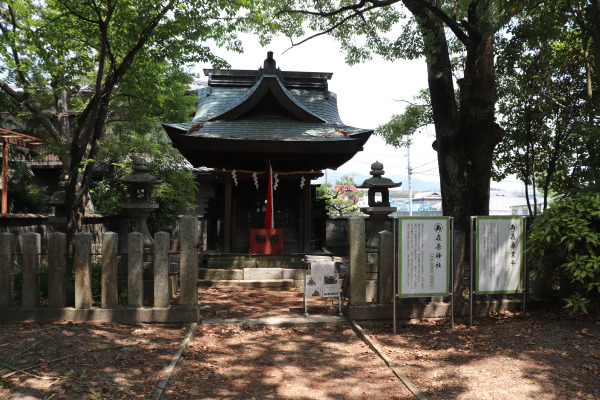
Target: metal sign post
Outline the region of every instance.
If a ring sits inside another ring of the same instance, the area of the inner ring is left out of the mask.
[[[453,284],[451,278],[454,272],[453,263],[453,219],[449,217],[399,217],[398,236],[398,297],[442,297],[451,296],[451,323],[453,327],[454,300],[451,288]]]
[[[454,329],[454,275],[455,271],[454,258],[454,219],[452,216],[450,219],[450,250],[449,248],[450,254],[450,287],[451,313],[451,329]]]
[[[394,257],[393,280],[393,288],[394,286],[393,293],[393,332],[395,335],[397,331],[396,318],[397,320],[396,311],[396,302],[397,292],[396,271],[396,267],[398,264],[396,242],[396,227],[398,222],[398,218],[394,216],[393,223],[393,253]]]
[[[470,222],[470,283],[469,295],[470,307],[470,317],[469,321],[471,328],[473,325],[473,300],[475,293],[473,289],[474,281],[475,277],[474,276],[474,255],[475,231],[474,226],[476,217],[471,217]]]
[[[510,294],[523,293],[523,301],[525,302],[526,291],[525,286],[525,277],[526,271],[524,246],[526,234],[525,218],[516,216],[478,216],[471,219],[476,223],[471,225],[472,261],[472,295],[479,294]],[[473,310],[473,301],[471,301],[471,325]],[[475,254],[475,262],[473,262],[473,254]]]

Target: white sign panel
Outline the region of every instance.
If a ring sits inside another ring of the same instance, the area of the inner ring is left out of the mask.
[[[318,283],[318,279],[316,280],[310,275],[306,275],[305,297],[308,298],[317,297],[321,297],[322,295],[322,287],[323,286]]]
[[[398,292],[400,297],[431,296],[444,296],[449,294],[450,244],[450,217],[405,217],[399,219],[400,223],[399,242],[399,288]]]
[[[339,278],[337,274],[332,275],[324,275],[323,297],[338,297],[340,293],[339,282]]]
[[[315,297],[338,297],[340,293],[339,286],[339,279],[338,275],[335,271],[335,264],[332,260],[331,262],[313,262],[311,265],[311,273],[306,278],[305,296],[308,298]]]
[[[490,216],[488,217],[477,217],[477,267],[476,275],[477,279],[476,294],[514,293],[523,291],[523,252],[524,248],[523,241],[523,219],[519,217],[505,216]]]

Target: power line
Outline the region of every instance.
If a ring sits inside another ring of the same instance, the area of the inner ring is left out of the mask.
[[[435,159],[430,161],[415,167],[413,167],[413,169],[417,169],[429,164],[434,163],[432,162],[437,162],[437,159]]]
[[[438,167],[433,167],[435,168],[431,168],[423,171],[413,171],[413,173],[421,174],[421,173],[433,171],[438,170]]]

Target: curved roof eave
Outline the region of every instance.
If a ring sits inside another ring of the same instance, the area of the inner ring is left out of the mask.
[[[256,106],[270,91],[281,106],[300,120],[306,122],[313,122],[326,123],[328,122],[309,110],[299,102],[295,98],[283,85],[276,75],[265,74],[261,76],[254,86],[249,89],[248,93],[230,108],[207,119],[207,121],[222,120],[234,120],[242,116]]]

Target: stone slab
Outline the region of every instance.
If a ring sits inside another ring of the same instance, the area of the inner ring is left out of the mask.
[[[235,280],[242,280],[244,276],[243,269],[218,269],[200,268],[198,271],[199,275],[199,279],[204,280],[226,280],[230,279]]]
[[[228,287],[251,288],[256,288],[272,290],[288,290],[293,288],[295,284],[295,281],[291,279],[281,279],[277,280],[198,280],[198,287]]]
[[[303,280],[304,278],[305,269],[283,269],[282,272],[282,278],[285,279]]]
[[[378,296],[378,281],[375,279],[371,279],[367,278],[366,283],[366,299],[367,303],[376,302],[377,302]]]
[[[451,307],[450,303],[430,303],[425,305],[419,304],[397,305],[396,314],[397,319],[401,320],[405,320],[431,318],[450,318]],[[393,305],[367,304],[363,306],[350,306],[346,307],[345,314],[349,319],[356,320],[393,320]],[[516,311],[522,308],[522,301],[506,300],[505,301],[475,302],[473,308],[473,313],[478,316],[493,313],[500,313],[506,311]],[[455,305],[454,316],[469,316],[469,304]],[[532,305],[529,301],[527,306],[529,310]]]
[[[15,235],[7,232],[0,232],[0,308],[8,308],[13,306],[13,261],[14,243]]]
[[[243,280],[264,280],[283,279],[283,275],[282,268],[243,268]]]
[[[296,268],[301,269],[305,267],[305,264],[303,260],[295,260],[297,261],[289,260],[272,260],[264,259],[262,260],[256,260],[256,264],[258,268]]]
[[[198,218],[195,216],[183,216],[179,219],[180,257],[180,304],[189,307],[197,306],[198,300],[198,296],[196,284],[198,280]]]
[[[118,244],[118,234],[113,232],[105,232],[102,236],[102,245],[103,249],[102,264],[101,287],[101,308],[112,309],[118,307],[118,291],[117,270],[118,258],[117,260]]]
[[[177,323],[196,322],[200,320],[200,315],[197,308],[181,307],[175,307],[162,309],[154,308],[144,308],[134,309],[130,308],[108,309],[102,309],[94,307],[89,309],[77,309],[73,308],[55,309],[51,309],[43,307],[36,309],[23,309],[18,307],[7,310],[0,310],[0,321],[46,320],[65,321],[91,321],[106,322],[129,323]]]
[[[375,273],[375,274],[379,272],[379,264],[377,263],[366,263],[365,268],[365,272],[367,273],[371,273],[371,274]]]
[[[153,288],[154,306],[158,308],[167,308],[169,305],[170,296],[169,287],[169,262],[170,236],[168,232],[157,232],[154,236],[154,270],[154,284]]]
[[[256,261],[252,260],[223,259],[216,259],[210,258],[206,260],[206,265],[208,269],[227,269],[234,268],[234,269],[251,268],[256,267]]]
[[[22,257],[22,304],[29,308],[39,307],[40,303],[39,275],[40,269],[41,235],[33,232],[29,232],[22,235],[23,256]]]
[[[365,219],[361,217],[350,217],[348,220],[348,231],[350,270],[350,284],[348,296],[350,300],[350,304],[358,306],[366,304],[366,270],[365,227]]]
[[[368,251],[366,253],[366,260],[367,264],[373,264],[377,265],[379,261],[379,254],[378,252]]]
[[[93,235],[91,233],[84,232],[75,234],[75,251],[74,255],[75,275],[75,307],[78,309],[88,309],[92,307],[92,293],[91,270],[91,255],[92,239]]]
[[[217,324],[236,325],[271,325],[288,326],[321,323],[347,323],[348,319],[343,316],[311,316],[307,317],[274,317],[250,319],[240,319],[218,320],[203,320],[201,325],[213,325]]]

